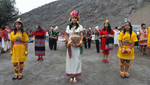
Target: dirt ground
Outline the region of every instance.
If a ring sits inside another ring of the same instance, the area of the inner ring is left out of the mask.
[[[108,64],[104,64],[101,62],[102,58],[102,50],[101,53],[96,53],[96,51],[95,44],[92,44],[92,48],[84,50],[84,52],[82,56],[82,75],[79,79],[78,83],[75,85],[150,85],[150,60],[148,57],[148,55],[140,56],[140,51],[135,46],[135,58],[136,59],[131,62],[132,64],[129,70],[130,75],[130,79],[124,79],[120,78],[119,72],[120,72],[119,64],[119,60],[117,56],[117,53],[118,49],[114,49],[114,51],[110,52],[109,59],[110,63]],[[12,68],[12,64],[10,60],[11,56],[7,53],[0,55],[0,85],[72,85],[72,84],[68,82],[69,77],[66,77],[65,72],[65,68],[66,52],[65,43],[63,42],[58,42],[58,50],[56,51],[51,51],[49,48],[48,43],[46,43],[46,56],[44,56],[44,61],[42,62],[37,61],[37,56],[34,55],[34,44],[32,43],[29,44],[29,51],[28,60],[25,64],[25,68],[23,73],[24,77],[21,81],[17,80],[13,81],[12,78],[14,75],[14,73],[11,68]]]

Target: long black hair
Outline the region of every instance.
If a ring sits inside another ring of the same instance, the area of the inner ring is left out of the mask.
[[[2,26],[2,30],[5,30],[5,28],[6,27]]]
[[[111,31],[111,27],[109,23],[107,23],[108,24],[107,33],[110,33]],[[105,24],[104,22],[104,30],[103,28],[104,32],[106,30],[105,26],[106,22]]]
[[[16,23],[19,23],[21,26],[21,30],[22,36],[24,31],[23,27],[23,23],[21,22],[16,22],[14,25],[14,34],[15,36],[17,32]]]
[[[70,31],[73,25],[73,22],[71,22],[69,26],[70,29]],[[79,25],[76,21],[76,28],[75,28],[76,30],[79,26]],[[80,20],[76,17],[74,17],[77,19],[78,22]],[[72,20],[71,18],[70,21]]]
[[[128,23],[130,27],[130,31],[129,32],[131,38],[132,32],[132,27],[131,22],[125,22]],[[125,26],[123,32],[125,35],[126,31]]]
[[[69,26],[70,29],[70,31],[73,26],[73,21]],[[78,22],[77,24],[76,22],[76,28],[75,28],[76,30],[79,26]]]

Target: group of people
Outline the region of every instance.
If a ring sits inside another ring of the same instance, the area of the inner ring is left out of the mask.
[[[91,46],[91,43],[95,41],[96,43],[97,54],[98,53],[100,53],[99,44],[100,44],[99,31],[99,27],[97,26],[95,27],[95,31],[94,33],[90,27],[87,31],[85,30],[87,29],[83,28],[83,38],[84,48],[87,49],[87,45],[90,50]]]
[[[104,24],[104,28],[100,30],[99,29],[97,25],[95,28],[96,34],[95,32],[96,39],[95,43],[96,41],[97,52],[99,52],[99,43],[100,39],[101,41],[100,49],[103,50],[103,57],[102,62],[107,63],[109,63],[108,59],[109,53],[109,51],[113,51],[114,45],[113,47],[114,41],[117,45],[119,42],[118,57],[120,60],[119,65],[120,63],[120,76],[123,78],[129,78],[129,75],[128,70],[131,63],[130,61],[134,59],[134,45],[138,40],[136,35],[137,34],[132,31],[132,27],[131,22],[127,21],[128,22],[125,22],[123,29],[121,27],[121,31],[123,32],[116,31],[118,30],[115,31],[111,29],[111,25],[109,24],[109,20],[106,20]],[[81,48],[83,45],[83,43],[86,49],[86,40],[90,41],[91,37],[91,29],[88,30],[87,35],[84,29],[79,23],[80,16],[78,12],[79,11],[74,11],[70,13],[70,25],[67,26],[66,31],[67,48],[66,65],[66,75],[70,77],[69,82],[73,83],[77,83],[78,82],[77,78],[79,75],[80,77],[82,72],[81,70],[82,66],[81,53],[82,49]],[[114,37],[118,39],[115,42]],[[88,43],[89,45],[90,48],[90,43]],[[116,35],[118,36],[113,36]]]
[[[9,38],[10,34],[12,31],[12,29],[7,26],[1,26],[0,29],[0,54],[3,53],[8,52],[10,49],[10,42]]]
[[[98,26],[95,27],[95,37],[96,49],[99,54],[101,48],[103,55],[103,57],[102,62],[107,63],[109,63],[108,59],[109,53],[109,51],[113,51],[114,46],[114,43],[119,45],[118,53],[117,55],[120,60],[119,64],[120,66],[120,76],[123,78],[128,78],[129,76],[128,70],[130,65],[131,65],[131,60],[134,60],[134,43],[138,41],[137,36],[135,32],[133,32],[132,26],[130,21],[126,21],[120,31],[116,30],[118,29],[116,26],[115,30],[111,29],[111,26],[108,19],[104,23],[104,27],[100,30]],[[65,38],[66,38],[66,66],[66,75],[70,77],[69,82],[73,83],[77,83],[78,81],[77,77],[82,75],[82,60],[81,56],[83,52],[83,44],[86,49],[87,47],[87,40],[88,42],[88,48],[92,47],[91,46],[91,42],[92,34],[91,28],[86,32],[84,28],[79,24],[80,16],[78,11],[72,11],[70,14],[70,23],[68,26],[67,25]],[[14,77],[12,79],[14,80],[19,79],[20,81],[23,77],[23,70],[25,66],[23,62],[27,61],[28,49],[28,43],[27,43],[29,40],[28,35],[24,31],[23,26],[23,22],[19,19],[17,19],[14,26],[15,26],[14,30],[11,33],[9,39],[11,42],[11,53],[10,51],[11,57],[11,62],[13,63],[13,67],[12,68],[15,73]],[[58,26],[56,26],[53,30],[52,26],[47,32],[38,25],[37,27],[36,25],[36,30],[32,33],[35,38],[35,56],[38,56],[38,61],[41,60],[43,61],[43,56],[45,56],[45,45],[46,35],[48,35],[49,41],[49,47],[52,51],[54,45],[54,50],[56,50],[59,31],[58,30]],[[146,29],[145,24],[141,24],[142,28],[140,31],[140,37],[139,44],[142,44],[141,49],[141,55],[143,55],[147,44],[145,44],[146,42],[147,41],[149,46],[150,46],[149,35],[146,34],[150,33]],[[148,42],[145,38],[148,37]],[[101,46],[100,44],[101,41]]]
[[[53,50],[57,50],[57,44],[59,32],[58,30],[58,26],[54,27],[56,28],[50,27],[50,28],[47,32],[47,34],[49,42],[49,47],[51,50],[55,49]]]

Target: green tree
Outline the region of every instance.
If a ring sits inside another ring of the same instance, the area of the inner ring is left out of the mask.
[[[15,6],[16,2],[15,4],[15,0],[0,0],[0,27],[2,25],[6,25],[6,23],[15,19],[16,17],[17,15],[18,17],[19,12],[17,8]]]

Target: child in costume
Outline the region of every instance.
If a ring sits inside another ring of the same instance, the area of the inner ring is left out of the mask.
[[[0,53],[1,55],[2,45],[2,41],[1,32],[2,30],[0,26]]]
[[[141,53],[141,55],[144,55],[145,53],[146,48],[147,44],[147,39],[148,35],[147,37],[148,33],[148,30],[146,28],[146,24],[142,23],[144,24],[141,24],[141,29],[139,31],[139,42]]]
[[[107,63],[109,63],[108,59],[109,51],[112,50],[113,50],[113,42],[114,40],[113,39],[114,31],[112,30],[108,20],[106,20],[106,22],[104,24],[104,28],[99,32],[101,39],[101,50],[103,50],[102,54],[103,52],[103,58],[102,62]]]
[[[95,40],[97,53],[100,53],[100,48],[99,35],[99,27],[97,25],[95,28]]]
[[[119,42],[118,39],[117,39],[120,33],[120,30],[119,32],[118,27],[115,27],[114,34],[115,32],[114,37],[114,44],[116,48],[119,46]]]
[[[33,34],[35,37],[35,56],[39,56],[38,57],[37,61],[41,60],[41,61],[45,60],[43,58],[44,55],[45,57],[45,43],[46,35],[46,31],[39,26],[36,26],[36,29]]]
[[[67,49],[66,62],[66,75],[70,77],[69,82],[73,83],[77,83],[77,77],[80,76],[81,76],[81,72],[82,66],[81,56],[82,50],[80,49],[83,44],[83,27],[79,24],[79,20],[80,16],[78,11],[74,11],[70,13],[70,24],[71,25],[67,26],[66,31]]]
[[[10,48],[10,43],[9,36],[10,38],[11,29],[7,26],[6,25],[5,30],[6,30],[8,34],[7,45],[7,52]]]
[[[15,26],[13,33],[12,31],[10,35],[10,36],[9,40],[10,38],[11,44],[11,53],[10,51],[11,57],[11,61],[13,64],[13,65],[12,69],[15,73],[14,77],[11,79],[16,80],[16,79],[21,80],[23,77],[23,72],[22,74],[24,67],[25,67],[24,62],[27,61],[28,50],[28,46],[27,41],[29,40],[28,35],[24,32],[23,28],[23,24],[21,20],[20,21],[20,17],[15,23],[14,27]]]
[[[87,36],[86,29],[84,27],[83,36],[84,48],[87,49]]]
[[[52,45],[51,50],[52,50],[54,46],[54,50],[57,50],[57,43],[59,31],[58,30],[58,26],[56,26],[52,32]]]
[[[6,31],[4,26],[2,26],[1,36],[2,40],[2,53],[6,52],[7,50],[7,46],[8,36],[8,32]]]
[[[50,28],[48,32],[49,36],[49,47],[52,51],[52,41],[53,31],[53,27],[50,27]]]
[[[131,62],[129,61],[134,60],[134,46],[135,42],[139,41],[138,40],[136,35],[133,31],[132,33],[132,26],[130,22],[128,21],[130,20],[126,21],[125,26],[125,27],[124,31],[120,33],[118,38],[120,46],[119,47],[118,54],[118,58],[120,58],[120,67],[121,71],[120,74],[122,78],[129,78],[129,74],[128,71],[129,67],[131,64]]]
[[[150,27],[148,27],[148,38],[147,43],[149,56],[150,59]]]
[[[90,39],[92,39],[92,35],[91,28],[89,28],[87,32],[87,36],[88,44],[88,48],[91,48],[91,44],[92,40]]]

